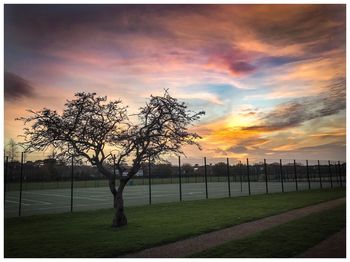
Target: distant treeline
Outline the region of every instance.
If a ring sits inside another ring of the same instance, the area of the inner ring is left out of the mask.
[[[44,159],[46,160],[28,161],[23,164],[23,177],[24,181],[62,181],[71,179],[71,165],[55,159]],[[251,181],[260,181],[265,179],[264,163],[254,163],[249,166],[249,171],[246,165],[241,164],[229,165],[229,173],[232,180],[237,181],[241,180],[246,181],[249,173],[249,177]],[[162,163],[158,164],[151,164],[151,178],[161,178],[178,177],[179,173],[179,166],[168,163]],[[81,164],[73,166],[74,174],[74,180],[88,180],[105,179],[95,167]],[[307,175],[307,169],[305,165],[297,162],[295,167],[293,163],[289,163],[282,166],[282,173],[285,180],[294,179],[295,169],[299,178],[305,178]],[[185,177],[196,176],[205,176],[205,166],[197,164],[193,165],[186,163],[181,166],[181,176]],[[7,167],[6,182],[18,182],[20,178],[21,163],[17,161],[7,162]],[[210,164],[206,166],[208,176],[227,176],[227,164],[223,162],[219,162],[214,164]],[[339,166],[334,164],[330,167],[326,164],[320,165],[320,171],[323,176],[328,176],[331,172],[335,176],[340,172],[345,174],[345,162]],[[280,162],[266,164],[269,180],[276,180],[280,179],[281,171]],[[148,163],[143,163],[140,172],[133,179],[138,179],[149,176],[149,168]],[[309,175],[312,177],[317,175],[319,171],[317,165],[309,165]],[[113,166],[107,166],[112,172]]]

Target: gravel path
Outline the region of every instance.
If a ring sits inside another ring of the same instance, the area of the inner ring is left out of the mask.
[[[256,232],[268,229],[274,226],[288,222],[308,215],[314,213],[330,209],[336,207],[345,203],[346,199],[344,198],[338,199],[318,204],[298,209],[293,210],[280,214],[245,223],[220,230],[208,233],[191,238],[175,242],[168,244],[147,249],[134,253],[128,254],[123,257],[140,258],[166,258],[185,257],[191,254],[203,251],[207,249],[224,243],[228,241],[243,238]]]
[[[297,257],[304,258],[346,258],[346,228],[343,228],[343,229],[325,240],[321,242],[317,245],[309,249],[302,254]]]

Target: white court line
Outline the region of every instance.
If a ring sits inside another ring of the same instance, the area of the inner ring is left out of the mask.
[[[17,201],[4,200],[7,202],[12,203],[19,204],[19,202]],[[29,204],[21,203],[23,204],[21,205],[31,205]]]
[[[67,198],[71,198],[71,196],[62,195],[56,194],[52,194],[36,193],[30,192],[30,194],[38,195],[49,196],[63,197]],[[83,199],[92,200],[101,201],[105,201],[105,199],[91,198],[87,197],[83,197],[73,196],[74,199]]]

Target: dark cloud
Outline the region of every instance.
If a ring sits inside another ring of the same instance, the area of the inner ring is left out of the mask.
[[[335,114],[346,108],[346,81],[343,77],[329,82],[327,90],[318,96],[296,99],[289,102],[278,105],[274,110],[266,114],[261,120],[262,124],[260,125],[256,125],[244,128],[244,130],[271,131],[280,130],[298,126],[306,121]]]
[[[35,95],[34,90],[34,88],[28,81],[17,75],[9,72],[5,72],[4,77],[4,95],[6,100],[14,101],[25,97],[32,97]]]
[[[258,19],[263,19],[266,17],[257,15],[254,20],[254,26],[257,32],[265,41],[276,44],[277,43],[287,45],[305,43],[309,43],[309,50],[321,51],[329,50],[337,46],[345,44],[345,24],[346,10],[345,5],[295,5],[294,7],[287,10],[295,15],[288,15],[288,19],[284,19],[280,16],[281,21],[280,22],[273,20],[269,22]],[[271,13],[274,11],[271,8]]]
[[[255,70],[255,66],[252,65],[246,62],[242,61],[233,62],[229,63],[229,68],[232,73],[239,73],[237,74],[245,73],[249,73]]]

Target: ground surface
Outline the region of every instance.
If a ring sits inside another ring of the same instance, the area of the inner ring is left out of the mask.
[[[297,257],[308,258],[345,258],[346,256],[346,228],[343,228],[342,230],[334,234],[320,243],[313,247],[309,249]]]
[[[31,215],[69,212],[71,207],[71,192],[69,188],[57,189],[44,189],[36,190],[24,190],[22,193],[21,216]],[[74,188],[73,193],[73,211],[92,210],[112,207],[112,196],[106,183],[106,187],[90,187]],[[178,184],[157,184],[151,186],[151,198],[152,204],[159,203],[178,202],[180,198]],[[149,204],[149,185],[136,185],[134,186],[127,186],[124,192],[125,206],[140,206]],[[205,183],[184,183],[182,186],[182,201],[206,199]],[[5,217],[14,217],[19,215],[19,191],[7,191],[5,198]],[[228,186],[227,182],[210,182],[208,185],[208,198],[222,198],[228,196]],[[230,184],[231,190],[231,196],[245,196],[249,194],[248,187],[248,183],[233,182]],[[251,182],[251,194],[264,194],[266,190],[265,182]],[[280,182],[268,182],[268,191],[271,193],[281,192],[282,188]],[[284,188],[285,192],[296,191],[295,182],[284,182]],[[308,183],[298,181],[298,190],[308,190]],[[320,187],[319,182],[310,182],[311,189],[316,189]],[[323,182],[323,188],[329,188],[331,183]],[[335,182],[333,186],[338,186]]]
[[[187,238],[280,213],[290,210],[346,196],[344,189],[334,189],[332,190],[314,190],[310,191],[255,195],[248,197],[242,197],[193,201],[178,203],[170,203],[139,207],[130,207],[126,209],[129,225],[120,229],[113,230],[110,226],[113,213],[112,209],[52,215],[43,215],[5,219],[5,257],[114,257]]]
[[[242,239],[227,242],[221,245],[209,249],[200,253],[193,254],[192,257],[233,257],[256,258],[288,258],[298,256],[306,250],[316,245],[320,242],[344,227],[346,222],[346,216],[345,203],[339,207],[319,212],[313,213],[307,216],[282,224],[275,226],[270,229],[256,233]],[[322,257],[331,251],[328,246],[323,246],[324,249],[322,253],[313,252],[310,257]],[[303,208],[306,210],[309,208]],[[331,207],[332,205],[327,206]]]
[[[235,253],[240,254],[237,250],[229,248],[236,243],[228,244],[221,248],[219,245],[223,244],[228,241],[244,238],[255,233],[304,217],[311,214],[331,209],[340,205],[345,205],[345,198],[343,198],[327,202],[290,211],[280,214],[245,223],[224,229],[205,234],[192,238],[161,246],[152,248],[128,255],[125,257],[148,258],[165,258],[184,257],[212,248],[211,250],[198,254],[198,256],[221,257],[235,257]],[[345,212],[341,213],[345,218]],[[312,226],[319,226],[319,223]],[[324,226],[321,230],[326,230]],[[345,210],[344,206],[342,210]]]

